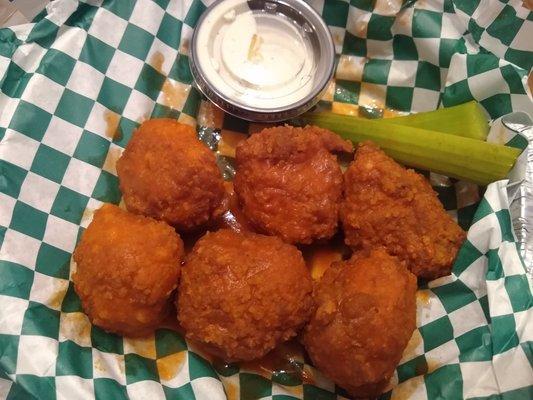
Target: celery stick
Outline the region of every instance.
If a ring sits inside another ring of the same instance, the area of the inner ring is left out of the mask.
[[[489,131],[489,127],[487,119],[483,111],[477,102],[471,101],[463,104],[447,108],[442,108],[434,111],[418,113],[405,116],[385,119],[384,122],[432,130],[482,140],[486,140]]]
[[[355,118],[347,116],[319,113],[305,115],[304,119],[307,123],[330,129],[342,137],[355,143],[367,140],[373,141],[395,160],[406,165],[439,173],[455,178],[469,180],[482,185],[505,178],[519,154],[520,150],[483,141],[424,129],[392,124],[384,120],[374,120]]]
[[[427,129],[460,136],[481,140],[486,140],[489,129],[487,118],[477,102],[472,101],[460,105],[428,112],[424,112],[405,116],[375,120],[385,123]],[[339,114],[328,112],[322,112],[316,114],[328,116],[338,116]],[[366,119],[367,118],[351,117],[356,120]],[[304,114],[304,119],[309,114]]]

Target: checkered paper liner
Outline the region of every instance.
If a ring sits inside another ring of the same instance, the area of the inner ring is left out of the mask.
[[[55,0],[30,24],[0,30],[0,398],[15,399],[278,399],[332,399],[346,395],[311,366],[303,354],[296,359],[297,366],[314,378],[312,384],[291,373],[266,374],[234,365],[210,365],[208,357],[172,329],[159,329],[150,337],[140,340],[125,339],[90,325],[70,282],[71,253],[94,212],[103,202],[120,203],[115,163],[136,127],[147,118],[164,116],[211,127],[199,130],[200,138],[217,152],[219,163],[229,179],[233,173],[234,141],[261,127],[223,114],[207,104],[193,86],[187,57],[192,29],[207,4],[197,0],[86,1]],[[533,15],[517,1],[477,0],[418,1],[311,0],[331,28],[338,54],[336,75],[319,107],[347,114],[382,118],[402,112],[418,112],[478,99],[492,119],[517,110],[533,113],[526,80],[533,63],[530,39],[533,31]],[[533,320],[531,284],[518,253],[509,215],[506,182],[493,183],[487,189],[427,173],[449,213],[468,231],[468,238],[460,251],[452,275],[426,284],[418,293],[417,328],[396,371],[389,392],[382,398],[445,399],[533,399]],[[506,129],[503,134],[492,135],[512,146],[524,148],[528,141]]]

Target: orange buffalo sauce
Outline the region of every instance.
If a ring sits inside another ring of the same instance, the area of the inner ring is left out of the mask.
[[[308,266],[310,269],[313,280],[320,280],[320,279],[326,270],[334,262],[341,261],[343,257],[342,249],[333,247],[328,245],[321,246],[315,246],[309,250],[309,253],[306,261]]]
[[[222,380],[222,384],[223,384],[227,399],[230,400],[238,400],[240,397],[238,388],[236,384]]]
[[[286,375],[290,376],[295,384],[315,384],[315,380],[310,371],[304,369],[304,355],[305,351],[303,346],[295,338],[293,340],[283,343],[260,359],[238,363],[241,371],[252,372],[263,376],[269,379],[275,376]]]
[[[221,134],[221,138],[218,144],[217,154],[220,155],[234,158],[237,145],[243,141],[249,136],[243,133],[226,130],[222,130]]]
[[[170,380],[177,376],[181,369],[184,364],[186,353],[185,349],[178,353],[171,354],[162,358],[157,359],[156,362],[159,375],[162,380]]]
[[[223,214],[215,223],[215,229],[231,229],[238,232],[245,231],[253,231],[252,227],[244,215],[240,207],[236,194],[235,194],[232,182],[226,181],[224,183],[228,198],[228,211]]]

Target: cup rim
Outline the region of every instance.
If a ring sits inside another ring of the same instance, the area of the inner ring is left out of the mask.
[[[319,38],[319,42],[322,52],[323,50],[326,54],[320,56],[331,60],[325,69],[326,73],[321,74],[320,79],[306,96],[294,102],[281,107],[265,108],[242,104],[237,102],[232,98],[220,92],[202,73],[196,50],[198,32],[210,11],[226,0],[215,0],[203,13],[198,20],[192,34],[190,50],[190,63],[191,71],[200,91],[214,103],[225,111],[233,115],[244,118],[249,119],[245,116],[237,115],[236,110],[242,110],[246,113],[256,114],[263,117],[258,119],[263,120],[266,114],[284,113],[294,110],[311,107],[318,101],[317,96],[320,95],[333,76],[335,67],[335,48],[331,32],[322,18],[312,7],[303,0],[264,0],[265,3],[278,3],[293,8],[309,22],[315,29]],[[233,110],[228,110],[223,104],[229,104]],[[243,0],[247,2],[250,0]]]

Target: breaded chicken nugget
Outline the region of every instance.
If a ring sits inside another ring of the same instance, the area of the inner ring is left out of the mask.
[[[345,235],[346,243],[354,249],[384,246],[390,254],[405,262],[407,266],[416,276],[431,279],[449,274],[458,250],[465,237],[465,233],[445,211],[436,194],[426,179],[415,171],[406,169],[395,162],[374,144],[368,142],[360,145],[356,152],[355,157],[345,174],[345,196],[340,213]]]
[[[342,173],[335,157],[330,151],[352,152],[352,145],[330,131],[316,127],[295,128],[287,125],[266,129],[252,136],[238,146],[236,150],[236,161],[237,171],[234,181],[234,186],[245,215],[257,230],[263,233],[278,236],[288,243],[301,243],[308,244],[318,239],[328,239],[336,232],[339,206],[342,194]]]
[[[381,393],[389,381],[416,326],[416,277],[407,270],[396,258],[389,255],[382,249],[376,249],[369,252],[355,253],[350,260],[331,264],[315,288],[314,296],[317,308],[305,330],[304,337],[304,345],[315,366],[338,385],[356,397],[375,397]]]
[[[111,204],[106,204],[94,214],[94,218],[83,235],[73,255],[78,267],[73,277],[74,287],[80,298],[84,310],[93,324],[111,332],[133,336],[141,336],[156,327],[171,309],[170,295],[177,285],[180,272],[180,264],[183,254],[183,244],[178,234],[168,224],[145,217],[131,214]]]
[[[240,233],[230,230],[220,230],[213,233],[208,233],[196,243],[183,268],[177,299],[178,317],[188,339],[203,342],[212,353],[228,361],[251,360],[263,356],[277,345],[293,337],[308,319],[312,310],[312,281],[300,251],[276,237],[265,236],[253,233]]]
[[[220,215],[226,210],[225,193],[222,176],[217,166],[214,154],[197,137],[193,128],[175,120],[162,118],[149,120],[145,122],[135,131],[122,156],[117,163],[117,171],[126,206],[129,211],[165,221],[182,231],[192,230],[206,224]]]

